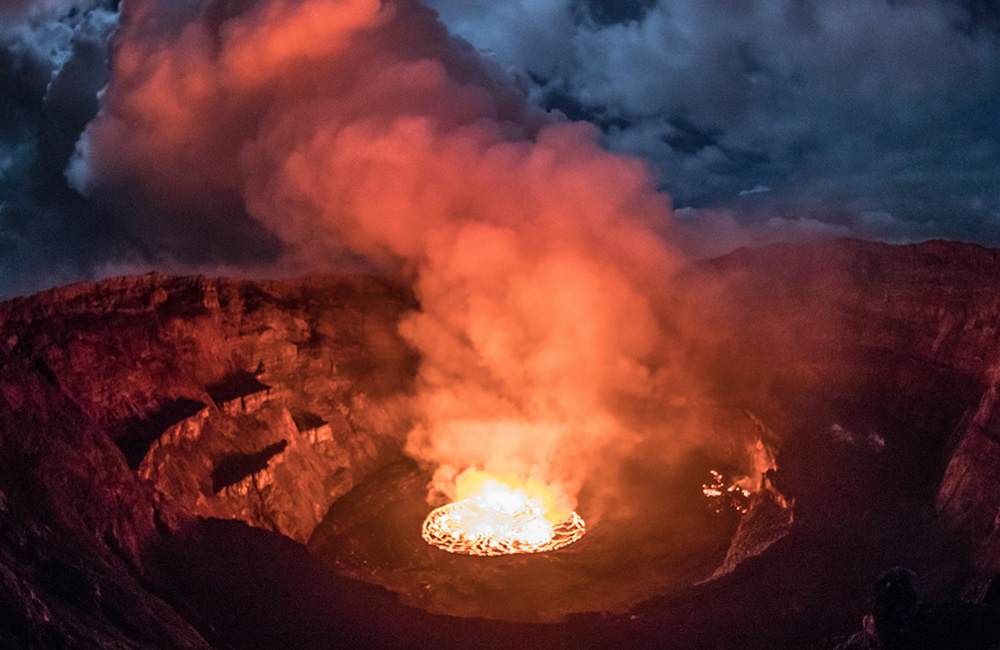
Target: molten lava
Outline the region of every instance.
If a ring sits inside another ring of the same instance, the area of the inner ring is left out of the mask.
[[[422,537],[430,544],[445,551],[462,554],[488,556],[546,552],[564,547],[580,539],[585,534],[585,522],[576,512],[558,506],[551,492],[539,481],[520,481],[512,477],[500,477],[473,470],[462,474],[457,483],[459,500],[432,511],[425,520],[422,529]]]
[[[737,482],[728,482],[723,474],[715,470],[709,470],[713,481],[702,485],[702,494],[709,499],[715,512],[719,513],[728,507],[733,509],[742,514],[746,513],[749,509],[749,501],[752,493]]]

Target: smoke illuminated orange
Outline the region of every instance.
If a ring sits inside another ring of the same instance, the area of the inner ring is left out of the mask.
[[[539,481],[530,480],[522,481],[510,476],[499,476],[472,470],[464,473],[457,482],[459,500],[430,512],[423,525],[422,536],[430,544],[445,551],[462,554],[488,556],[546,552],[564,547],[580,539],[585,531],[585,523],[577,513],[559,506],[551,491]]]

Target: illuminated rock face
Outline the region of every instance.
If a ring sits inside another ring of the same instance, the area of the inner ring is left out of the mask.
[[[154,275],[65,288],[5,305],[6,343],[13,362],[48,377],[123,450],[126,462],[158,491],[192,514],[241,519],[305,542],[331,503],[365,475],[397,454],[406,431],[408,415],[393,395],[404,389],[413,371],[413,358],[395,334],[395,317],[411,304],[406,292],[385,283],[362,279],[277,283],[246,283],[198,278],[166,278]]]
[[[114,645],[101,629],[116,629],[105,617],[134,621],[146,645],[208,647],[188,622],[135,581],[145,565],[148,548],[189,525],[194,515],[237,519],[305,541],[330,504],[379,465],[396,458],[410,417],[397,399],[412,379],[415,360],[394,334],[397,314],[413,305],[407,291],[389,283],[358,278],[259,283],[150,275],[67,287],[0,304],[0,529],[0,591],[12,595],[21,611],[0,619],[22,622],[18,628],[0,629],[0,637],[16,646]],[[27,545],[60,566],[39,574],[32,556],[4,551]],[[78,607],[105,614],[78,614]],[[118,630],[123,640],[138,633]]]
[[[0,639],[14,647],[237,647],[262,616],[232,614],[263,599],[270,621],[312,622],[278,629],[290,646],[313,647],[325,620],[386,627],[384,646],[392,647],[394,617],[418,616],[347,581],[314,591],[327,599],[310,619],[294,616],[308,605],[312,586],[291,589],[300,600],[244,593],[227,583],[211,592],[220,561],[234,562],[233,574],[267,570],[273,557],[296,557],[313,572],[303,549],[283,537],[197,517],[232,518],[306,540],[327,506],[387,461],[397,458],[410,416],[399,399],[410,387],[417,362],[394,333],[397,315],[415,304],[407,291],[384,281],[352,279],[265,283],[145,276],[70,287],[0,304]],[[724,299],[711,307],[717,336],[691,355],[704,365],[715,392],[760,414],[778,431],[794,431],[790,393],[815,394],[884,410],[905,434],[884,445],[930,494],[928,498],[978,549],[978,569],[995,573],[1000,565],[998,521],[997,372],[1000,360],[1000,253],[940,241],[904,248],[850,241],[746,251],[702,264],[699,271],[724,280]],[[735,613],[755,586],[738,582],[771,560],[768,549],[726,578],[726,589],[685,600],[685,611],[672,615],[669,604],[653,601],[632,618],[582,621],[553,633],[586,645],[628,637],[654,645],[664,629],[678,629],[677,645],[706,646],[715,636],[697,637],[699,628],[767,631],[785,627],[787,608],[760,609],[749,622],[730,612],[718,600],[733,592]],[[481,638],[457,634],[469,629],[434,618],[426,633],[446,646]],[[501,644],[516,648],[540,629],[488,628]],[[731,559],[757,553],[761,535],[748,524]],[[161,564],[153,551],[166,544],[184,547],[174,555],[191,562]],[[279,550],[242,561],[237,555],[270,545]],[[349,606],[354,597],[379,613],[377,619]],[[290,572],[275,563],[273,587]],[[836,521],[837,511],[801,510]],[[794,553],[794,534],[775,552]]]

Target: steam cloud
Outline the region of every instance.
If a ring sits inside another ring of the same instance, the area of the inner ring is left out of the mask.
[[[657,371],[668,366],[664,302],[653,287],[664,287],[678,260],[662,237],[671,216],[670,203],[642,163],[601,149],[594,126],[557,121],[529,105],[514,81],[448,34],[433,12],[409,0],[319,0],[189,4],[165,0],[135,0],[125,5],[114,51],[112,79],[103,96],[99,116],[88,126],[68,175],[75,186],[96,196],[133,196],[156,215],[135,214],[136,228],[158,227],[161,240],[177,239],[179,251],[222,234],[278,241],[274,263],[287,268],[335,268],[352,254],[411,276],[422,308],[402,322],[402,332],[424,355],[418,383],[423,422],[409,437],[408,452],[437,466],[437,488],[449,492],[457,472],[471,466],[540,479],[558,487],[570,505],[589,469],[607,452],[631,442],[620,404],[649,397],[666,380]]]
[[[599,126],[603,146],[639,156],[653,166],[658,186],[671,194],[677,207],[671,240],[679,249],[707,258],[742,246],[778,241],[850,236],[901,242],[943,237],[1000,246],[1000,200],[995,181],[1000,171],[1000,124],[993,109],[1000,85],[1000,9],[985,0],[852,0],[835,4],[811,0],[752,0],[722,7],[692,0],[421,0],[440,13],[444,24],[519,76],[516,83],[535,104]],[[279,260],[290,271],[281,238],[248,213],[241,188],[219,181],[220,171],[175,187],[200,186],[198,199],[187,201],[165,180],[154,188],[128,183],[126,174],[107,174],[86,200],[67,187],[66,166],[83,126],[97,113],[96,95],[108,79],[108,40],[118,22],[119,0],[5,0],[0,3],[0,177],[0,297],[5,298],[76,280],[150,269],[257,275],[273,272]],[[144,38],[146,54],[155,55],[154,41],[169,43],[191,22],[202,22],[209,35],[259,10],[224,0],[153,5],[127,0],[124,5],[132,50]],[[252,132],[261,113],[242,91],[243,113],[218,128],[207,142],[190,142],[189,159],[219,143],[238,142],[238,131]],[[491,85],[460,77],[458,59],[485,70],[468,47],[440,40],[437,47],[415,32],[408,40],[426,43],[425,59],[445,61],[459,84]],[[533,116],[501,118],[521,126],[529,139],[546,118],[536,108]],[[339,265],[368,263],[346,246],[329,254]],[[313,68],[325,57],[320,29],[312,56]],[[89,182],[85,163],[72,170],[78,188]],[[511,94],[510,80],[495,80],[491,93]],[[159,13],[155,26],[139,14]],[[212,107],[231,116],[235,106]],[[138,125],[142,116],[117,116]],[[508,108],[524,102],[516,91]],[[288,60],[299,76],[301,64]]]

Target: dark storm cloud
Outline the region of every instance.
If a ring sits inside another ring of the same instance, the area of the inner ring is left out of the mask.
[[[11,296],[86,276],[98,268],[120,260],[123,246],[90,204],[68,187],[64,171],[83,127],[97,112],[97,93],[107,80],[107,41],[116,21],[115,3],[92,0],[4,3],[0,12],[0,83],[5,91],[0,97],[0,296]]]
[[[744,0],[734,3],[709,3],[698,0],[427,0],[449,26],[516,78],[538,106],[599,126],[605,147],[645,158],[682,211],[676,232],[700,254],[719,252],[738,244],[825,235],[850,235],[900,241],[942,236],[1000,246],[1000,5],[990,0],[849,0],[833,3],[814,0]],[[107,79],[107,42],[117,20],[117,2],[110,0],[3,0],[0,9],[0,297],[83,277],[135,269],[258,268],[282,256],[283,244],[248,214],[239,192],[222,184],[189,200],[166,184],[158,197],[140,183],[112,180],[85,198],[67,184],[66,173],[74,145],[97,110],[96,95]],[[205,23],[225,23],[250,3],[158,2],[155,38],[172,39],[204,7]],[[82,139],[77,160],[86,158],[87,140]],[[145,3],[129,2],[125,9],[140,12]]]
[[[232,273],[253,270],[274,260],[281,247],[266,230],[245,216],[241,197],[222,191],[188,202],[159,200],[138,184],[127,184],[85,197],[68,182],[67,171],[84,128],[99,113],[98,95],[109,79],[109,41],[118,21],[118,2],[111,0],[42,0],[3,5],[5,20],[0,29],[0,79],[6,92],[0,95],[0,297],[8,297],[75,280],[152,269],[187,271],[205,268]],[[174,14],[199,10],[197,4],[175,4]]]
[[[641,20],[649,9],[656,5],[656,0],[575,0],[573,6],[580,20],[590,20],[599,25],[611,25]]]
[[[817,231],[817,222],[832,233],[900,240],[942,236],[1000,245],[1000,15],[995,3],[978,0],[852,0],[834,3],[809,0],[747,0],[736,3],[709,3],[696,0],[662,0],[658,3],[626,3],[639,9],[613,19],[601,11],[615,3],[557,0],[503,3],[461,0],[430,0],[451,27],[502,62],[528,71],[536,84],[535,97],[546,106],[601,125],[610,148],[639,154],[654,164],[677,205],[702,209],[727,214],[725,218],[759,233],[762,223],[784,224],[768,232]],[[591,19],[580,21],[582,6]]]

